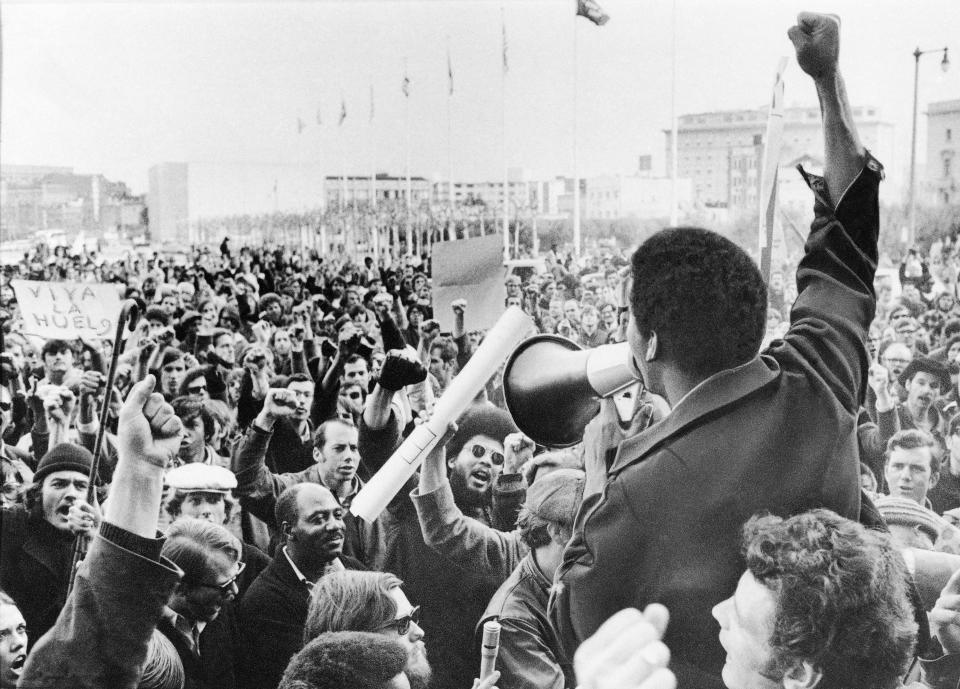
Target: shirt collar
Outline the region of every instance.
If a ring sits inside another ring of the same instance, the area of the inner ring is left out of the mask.
[[[289,556],[288,547],[285,546],[281,549],[284,555],[295,575],[307,588],[312,590],[314,582],[309,581]],[[340,571],[344,571],[345,567],[338,557],[326,565],[324,571],[321,576],[330,573]]]

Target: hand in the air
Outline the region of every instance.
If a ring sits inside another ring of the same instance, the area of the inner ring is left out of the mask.
[[[160,393],[154,392],[156,381],[154,375],[148,375],[145,379],[132,387],[120,411],[118,423],[118,453],[121,459],[144,461],[164,469],[169,462],[178,452],[183,431],[183,424]]]
[[[803,71],[815,79],[829,76],[835,72],[838,67],[840,19],[835,15],[804,12],[798,15],[797,24],[788,30],[788,36],[793,43],[796,50],[797,61]]]

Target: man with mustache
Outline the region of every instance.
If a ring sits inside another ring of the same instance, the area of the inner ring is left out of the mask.
[[[299,483],[284,490],[277,500],[275,511],[276,524],[281,534],[281,544],[273,561],[250,587],[240,604],[241,634],[245,666],[240,685],[255,689],[277,686],[289,660],[302,646],[304,625],[312,591],[317,581],[326,573],[351,569],[366,569],[361,562],[342,553],[345,538],[344,509],[328,489],[316,483]]]
[[[86,503],[88,476],[93,459],[90,452],[77,445],[62,442],[49,450],[40,461],[31,486],[26,491],[24,505],[18,504],[3,508],[0,523],[0,587],[16,600],[34,640],[39,639],[54,623],[66,599],[74,538],[77,533],[92,539],[99,525],[99,512]]]
[[[935,403],[941,394],[948,392],[951,386],[950,376],[946,366],[935,360],[922,357],[912,360],[899,376],[899,381],[907,393],[907,400],[896,407],[897,414],[893,422],[898,424],[894,429],[919,429],[931,434],[937,441],[939,449],[938,456],[947,448],[944,436],[945,422]],[[880,399],[878,399],[878,416],[881,409]]]

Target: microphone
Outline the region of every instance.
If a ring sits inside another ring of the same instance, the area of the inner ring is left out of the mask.
[[[486,678],[494,672],[499,648],[499,641],[501,626],[497,621],[493,620],[484,623],[481,651],[480,681]]]

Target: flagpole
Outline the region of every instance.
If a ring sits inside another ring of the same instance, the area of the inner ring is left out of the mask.
[[[509,202],[508,193],[508,177],[506,145],[506,89],[507,55],[504,8],[501,4],[502,33],[503,45],[503,66],[501,84],[502,106],[502,139],[501,143],[502,149],[503,173],[503,204],[502,208],[503,218],[502,224],[504,251],[504,262],[510,258],[510,245],[508,207]]]
[[[450,55],[449,40],[449,34],[447,40],[448,73],[449,85],[447,103],[447,138],[448,196],[449,206],[451,213],[454,206],[454,186],[452,172],[452,129],[451,124],[452,102],[453,89],[452,74],[452,67]]]
[[[672,129],[671,140],[671,201],[670,226],[675,227],[679,224],[678,210],[678,124],[676,112],[677,68],[677,17],[676,0],[673,0],[672,11],[672,43],[671,47],[672,61],[671,106],[671,125]]]
[[[578,24],[576,14],[573,18],[574,31],[573,36],[573,158],[573,233],[574,255],[579,260],[581,248],[580,195],[579,191],[580,187],[578,165],[577,118],[578,101]]]
[[[380,231],[377,213],[376,180],[376,148],[374,122],[373,80],[371,75],[370,88],[370,116],[369,125],[370,147],[370,208],[372,225],[371,242],[374,255],[374,265],[376,271],[379,265],[380,251]]]
[[[411,220],[410,216],[412,204],[412,191],[410,171],[410,139],[409,116],[409,83],[407,67],[407,59],[405,56],[404,61],[404,77],[405,113],[404,136],[404,159],[406,183],[406,198],[405,221],[407,250],[406,252],[408,257],[412,255],[412,243]]]

